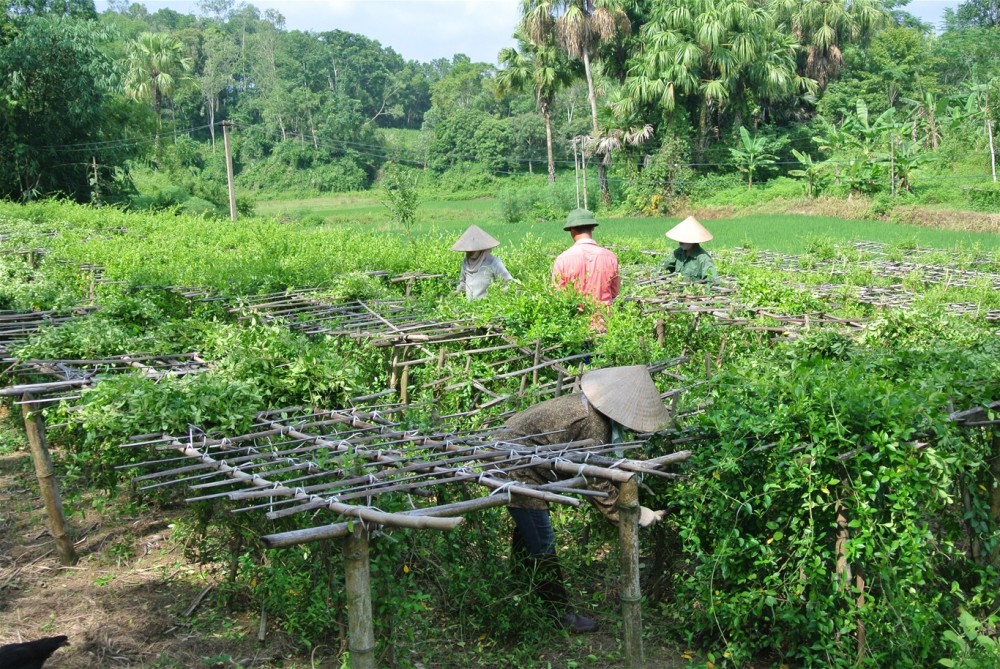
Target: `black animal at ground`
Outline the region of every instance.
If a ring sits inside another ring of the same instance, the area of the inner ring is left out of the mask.
[[[17,643],[0,646],[0,669],[41,669],[48,658],[59,648],[65,645],[69,645],[68,636],[60,635],[22,643]]]

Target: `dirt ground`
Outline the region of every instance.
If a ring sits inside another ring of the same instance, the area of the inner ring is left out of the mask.
[[[259,616],[221,615],[212,608],[212,587],[220,571],[212,565],[188,564],[180,547],[170,539],[170,517],[155,516],[106,518],[90,510],[84,518],[75,515],[69,519],[80,560],[74,567],[61,566],[44,522],[44,513],[27,453],[0,456],[0,645],[60,634],[68,635],[71,645],[57,651],[46,664],[46,669],[80,669],[114,667],[341,667],[330,649],[318,648],[314,657],[301,657],[291,640],[268,628],[265,643],[258,643]],[[188,616],[183,615],[201,596],[200,603]]]
[[[171,517],[158,511],[126,516],[88,510],[85,517],[73,514],[69,519],[80,560],[70,568],[59,563],[53,542],[45,526],[45,517],[29,455],[21,451],[0,456],[0,645],[65,634],[72,644],[57,651],[46,664],[46,669],[225,667],[303,669],[341,669],[342,641],[336,639],[308,654],[279,630],[268,624],[264,643],[258,641],[260,613],[233,613],[216,608],[212,586],[226,573],[220,565],[196,565],[185,559],[182,547],[171,538]],[[539,666],[604,668],[621,667],[621,662],[597,658],[615,657],[620,644],[614,636],[600,633],[582,636],[554,633],[552,646],[538,658]],[[396,657],[407,656],[417,669],[488,666],[463,655],[462,650],[435,648],[426,654],[417,649],[395,649]],[[647,667],[657,669],[686,666],[685,654],[675,648],[646,644]]]

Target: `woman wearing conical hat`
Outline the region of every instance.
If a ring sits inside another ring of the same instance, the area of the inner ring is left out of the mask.
[[[511,282],[513,278],[500,259],[491,253],[491,249],[499,245],[499,242],[476,225],[471,225],[450,249],[454,251],[465,252],[465,257],[462,262],[460,280],[455,292],[464,292],[469,301],[485,297],[490,284],[497,279]]]
[[[702,243],[709,241],[713,238],[712,234],[693,217],[689,216],[666,233],[666,237],[678,242],[679,246],[673,251],[672,255],[659,263],[659,269],[668,273],[676,272],[692,281],[707,281],[714,280],[717,274],[714,264],[709,254],[701,247]]]
[[[591,439],[596,446],[623,442],[626,429],[641,433],[653,433],[667,426],[670,416],[645,364],[592,370],[583,375],[580,386],[582,392],[563,395],[534,405],[512,416],[492,438],[521,446],[551,446]],[[535,497],[512,494],[508,509],[514,521],[512,540],[512,556],[532,572],[538,593],[549,608],[557,624],[577,634],[596,630],[596,622],[576,613],[572,608],[563,581],[548,510],[548,503]],[[618,489],[608,481],[594,481],[589,487],[607,496],[588,496],[588,500],[613,524],[618,524]],[[524,484],[541,485],[553,483],[558,478],[552,470],[533,467],[519,467],[509,473],[513,480]],[[646,526],[661,519],[664,513],[641,506],[639,524]]]

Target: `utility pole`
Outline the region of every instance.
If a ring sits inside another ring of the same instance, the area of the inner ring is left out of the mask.
[[[233,168],[231,146],[228,131],[231,125],[231,121],[223,121],[222,124],[224,139],[224,143],[226,163],[230,211],[231,221],[237,221],[237,213],[235,195]]]
[[[991,118],[986,118],[986,127],[989,143],[991,158],[992,181],[997,184],[996,152],[994,144],[994,137]]]
[[[99,178],[98,167],[96,161],[96,156],[92,156],[93,186],[92,196],[94,204],[100,204],[100,199]]]

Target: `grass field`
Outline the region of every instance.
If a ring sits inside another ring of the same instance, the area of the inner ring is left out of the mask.
[[[839,243],[863,240],[886,243],[892,246],[1000,250],[1000,236],[991,233],[944,230],[878,221],[850,220],[829,217],[784,215],[757,215],[701,221],[716,235],[711,247],[722,249],[741,246],[791,253],[805,252],[817,239],[828,239]],[[478,224],[503,242],[518,243],[527,236],[544,241],[564,241],[568,238],[559,221],[511,224],[502,223],[498,205],[493,199],[475,200],[426,200],[420,204],[414,232],[457,236],[470,224]],[[257,203],[258,215],[298,218],[315,217],[329,224],[362,224],[392,230],[387,211],[372,194],[358,193],[311,199],[270,201]],[[664,233],[680,218],[606,218],[598,229],[596,237],[611,242],[630,240],[648,240],[648,248],[673,245],[664,239]]]

